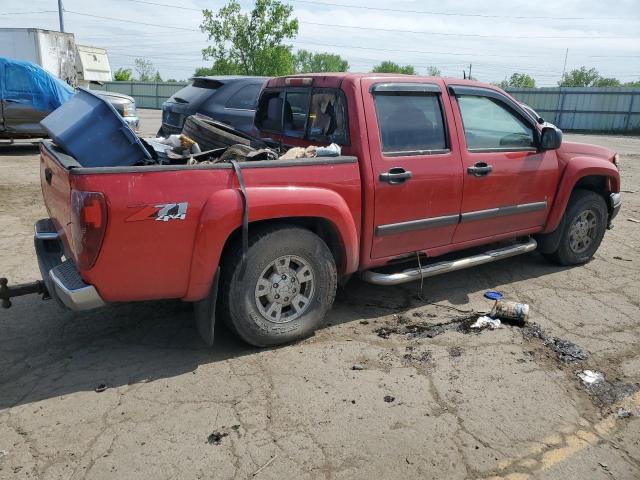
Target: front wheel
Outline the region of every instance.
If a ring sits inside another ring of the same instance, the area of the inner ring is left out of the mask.
[[[608,219],[607,206],[602,196],[594,192],[586,190],[576,190],[572,195],[566,210],[559,243],[556,251],[545,254],[548,259],[560,265],[573,265],[586,263],[592,258],[599,246],[604,236]]]
[[[335,296],[337,281],[337,274],[334,258],[324,241],[310,231],[295,227],[280,227],[265,230],[252,239],[247,255],[246,268],[243,275],[241,264],[242,252],[240,246],[227,253],[223,266],[223,283],[222,288],[223,312],[232,329],[247,343],[261,347],[279,345],[311,335],[321,323],[332,304]]]

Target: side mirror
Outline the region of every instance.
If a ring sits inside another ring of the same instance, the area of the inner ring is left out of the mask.
[[[554,126],[550,126],[546,127],[543,127],[541,135],[540,146],[540,150],[543,151],[557,149],[561,146],[562,140],[563,135],[561,130]]]

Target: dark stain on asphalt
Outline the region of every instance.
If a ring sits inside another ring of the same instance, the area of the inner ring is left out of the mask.
[[[214,431],[214,432],[210,434],[207,438],[207,443],[211,444],[212,445],[220,445],[224,437],[228,436],[228,433],[224,432],[222,432]]]
[[[585,386],[587,392],[591,397],[595,405],[601,408],[609,406],[616,403],[640,390],[640,384],[636,383],[624,383],[617,379],[612,382],[605,380],[591,384]]]
[[[523,339],[530,341],[533,339],[541,339],[544,345],[554,351],[558,355],[558,359],[566,363],[571,363],[588,359],[588,353],[574,343],[567,340],[552,336],[547,334],[537,323],[533,322],[526,325],[522,330]]]
[[[448,331],[453,331],[468,334],[478,334],[479,330],[469,328],[479,316],[477,313],[471,313],[453,318],[449,321],[435,324],[423,323],[410,323],[406,317],[395,316],[396,321],[396,325],[387,325],[374,330],[377,335],[382,338],[387,339],[393,334],[404,335],[411,339],[429,338],[433,338]]]

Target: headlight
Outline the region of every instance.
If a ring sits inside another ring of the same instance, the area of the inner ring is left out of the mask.
[[[126,117],[132,117],[136,115],[136,109],[135,104],[131,103],[126,103],[128,104],[124,104],[123,111],[123,116]]]
[[[618,153],[616,153],[613,158],[613,163],[618,169],[620,166],[620,157]]]

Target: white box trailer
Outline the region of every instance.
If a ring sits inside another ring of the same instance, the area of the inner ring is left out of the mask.
[[[0,56],[33,62],[74,87],[79,85],[86,86],[92,81],[108,81],[112,79],[110,66],[106,50],[101,48],[76,45],[74,34],[34,28],[0,28]]]
[[[78,73],[81,86],[85,86],[90,82],[103,82],[112,80],[112,73],[107,53],[105,49],[96,47],[80,45],[76,45],[77,52],[76,59],[76,69]]]

